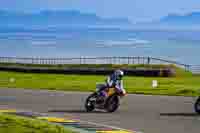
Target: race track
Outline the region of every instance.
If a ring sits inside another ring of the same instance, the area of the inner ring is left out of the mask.
[[[113,113],[107,113],[98,111],[90,113],[86,113],[83,106],[85,98],[87,97],[89,93],[76,93],[68,92],[42,91],[38,91],[19,89],[0,89],[0,108],[12,108],[29,110],[37,112],[53,114],[60,116],[72,116],[78,118],[83,121],[87,121],[109,125],[141,132],[148,133],[200,133],[200,118],[195,112],[194,114],[193,105],[195,101],[195,98],[187,97],[178,97],[156,96],[130,95],[129,95],[123,99],[122,104],[120,108],[117,112]]]

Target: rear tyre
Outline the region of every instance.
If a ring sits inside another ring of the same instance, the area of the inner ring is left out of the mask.
[[[97,93],[94,93],[88,96],[85,102],[85,108],[87,112],[90,112],[93,111],[95,109],[95,101],[94,100],[96,100],[96,97],[97,97]],[[92,98],[94,98],[92,99]],[[95,99],[93,100],[93,99]]]
[[[111,113],[116,111],[119,107],[119,97],[117,95],[113,95],[107,98],[109,99],[106,100],[105,107],[106,111]]]
[[[200,114],[200,96],[195,103],[194,108],[196,113]]]

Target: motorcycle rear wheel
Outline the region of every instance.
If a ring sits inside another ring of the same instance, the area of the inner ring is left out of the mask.
[[[87,112],[90,112],[94,110],[95,108],[95,101],[91,101],[91,98],[95,98],[96,100],[97,94],[98,93],[94,93],[90,95],[89,95],[86,100],[85,103],[85,108]]]

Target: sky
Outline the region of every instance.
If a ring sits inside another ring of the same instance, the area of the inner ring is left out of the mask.
[[[94,13],[102,17],[107,17],[111,18],[116,17],[120,17],[127,18],[133,22],[139,22],[155,20],[159,19],[164,16],[166,16],[173,13],[182,14],[199,11],[200,13],[200,0],[0,0],[0,9],[10,10],[15,11],[34,12],[42,10],[52,9],[55,10],[78,10],[84,13]]]

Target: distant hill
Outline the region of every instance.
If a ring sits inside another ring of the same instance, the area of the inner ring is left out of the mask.
[[[37,27],[44,26],[92,26],[122,26],[131,25],[131,22],[126,18],[103,18],[96,15],[97,14],[82,13],[78,11],[74,10],[69,11],[61,10],[46,10],[36,13],[31,13],[15,12],[11,12],[3,10],[0,10],[0,26],[39,26]]]

